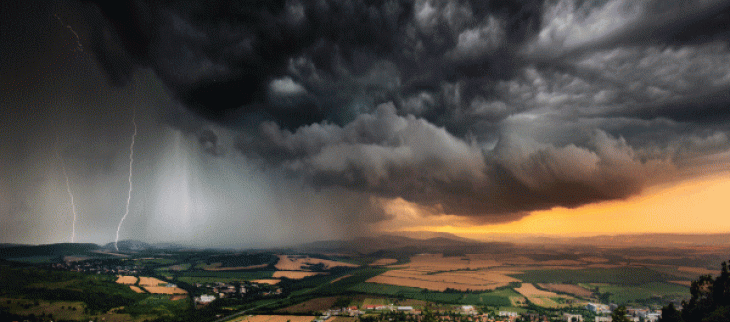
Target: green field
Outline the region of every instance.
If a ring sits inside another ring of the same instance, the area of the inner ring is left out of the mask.
[[[175,316],[182,316],[189,308],[189,302],[185,300],[179,300],[173,301],[169,300],[168,296],[162,295],[150,295],[150,296],[125,308],[119,312],[131,314],[133,316],[145,315],[166,316],[174,317]]]
[[[134,260],[134,264],[136,265],[145,266],[150,265],[154,266],[159,265],[169,265],[174,263],[175,261],[171,259],[165,258],[156,258],[152,259],[138,259]]]
[[[600,284],[591,284],[592,287],[598,287],[600,293],[611,293],[609,298],[612,303],[623,304],[635,303],[639,301],[655,298],[660,298],[665,300],[684,299],[689,298],[689,288],[684,286],[668,283],[655,282],[634,286],[627,286],[608,284],[610,285]]]
[[[185,271],[190,269],[192,264],[188,263],[182,263],[184,264],[180,264],[158,268],[154,269],[159,272],[168,271]]]
[[[36,268],[0,266],[0,276],[13,277],[0,279],[0,311],[12,314],[44,316],[55,319],[74,320],[103,320],[108,321],[151,320],[166,316],[172,318],[183,316],[191,309],[190,302],[185,300],[172,301],[166,296],[135,293],[127,286],[114,283],[116,277],[112,275],[93,275],[62,271],[50,271]]]
[[[622,267],[618,268],[594,268],[575,270],[527,270],[518,274],[510,275],[521,280],[526,283],[566,283],[570,284],[585,283],[605,283],[623,285],[640,285],[655,282],[663,282],[677,278],[668,274],[643,267]]]
[[[500,306],[507,306],[512,305],[508,297],[515,296],[521,296],[510,289],[497,290],[492,292],[472,293],[454,293],[430,292],[417,288],[389,285],[370,283],[360,283],[352,287],[351,290],[363,293],[383,295],[395,297],[412,299],[443,303]]]
[[[225,279],[248,280],[258,279],[271,278],[274,272],[275,271],[185,271],[175,274],[179,277],[205,277]]]

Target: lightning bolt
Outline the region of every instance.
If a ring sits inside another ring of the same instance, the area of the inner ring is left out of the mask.
[[[75,223],[77,219],[77,215],[75,206],[74,197],[72,191],[70,187],[70,180],[66,170],[65,164],[64,160],[58,150],[58,143],[59,139],[56,136],[56,154],[60,162],[65,179],[66,189],[69,195],[71,203],[73,216],[72,226],[71,243],[73,243],[75,238]]]
[[[61,23],[61,25],[68,29],[74,36],[76,41],[77,47],[73,50],[75,51],[77,50],[83,52],[83,45],[81,44],[79,36],[71,26],[67,24],[65,24],[58,14],[54,13],[54,17]]]
[[[134,156],[134,149],[135,139],[137,132],[137,126],[135,120],[135,112],[133,112],[132,121],[133,126],[134,130],[132,137],[130,146],[129,167],[129,178],[128,176],[129,187],[125,213],[120,221],[116,232],[115,247],[117,251],[119,250],[117,245],[119,238],[119,233],[122,225],[129,212],[130,203],[131,199],[131,195],[133,188],[132,184],[132,180]]]

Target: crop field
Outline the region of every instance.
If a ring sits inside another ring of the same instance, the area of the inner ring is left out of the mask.
[[[430,292],[419,288],[369,283],[368,282],[355,285],[350,289],[353,291],[371,294],[375,294],[395,297],[441,303],[458,304],[486,305],[495,306],[512,306],[513,302],[512,297],[516,300],[523,299],[521,295],[510,289],[502,289],[490,292],[478,293],[458,293]]]
[[[624,285],[636,285],[654,282],[663,282],[667,280],[674,279],[667,274],[659,272],[643,267],[639,267],[625,266],[627,267],[609,268],[591,268],[571,270],[561,270],[557,269],[541,270],[525,270],[521,273],[511,274],[511,276],[520,279],[524,282],[531,283],[606,283]]]
[[[698,275],[707,275],[707,274],[715,276],[720,274],[720,270],[712,270],[704,268],[698,267],[692,267],[680,266],[677,271],[690,273]]]
[[[313,321],[316,317],[312,316],[303,316],[281,315],[248,315],[229,321],[232,322],[309,322]]]
[[[275,285],[282,281],[278,279],[258,279],[256,280],[252,280],[252,282],[262,284],[264,284]]]
[[[166,282],[153,277],[139,277],[139,285],[145,287],[145,288],[150,287],[155,287],[160,285],[161,284],[165,285],[168,283]]]
[[[137,293],[144,293],[144,291],[138,287],[133,285],[129,285],[130,289]]]
[[[441,254],[420,254],[411,257],[409,263],[396,266],[396,267],[418,271],[429,272],[439,272],[461,270],[474,270],[500,266],[501,263],[493,259],[488,255],[468,255],[464,257],[445,257]]]
[[[144,259],[140,259],[134,260],[135,265],[169,265],[174,263],[175,261],[171,259],[167,258],[142,258]]]
[[[210,271],[226,271],[247,270],[251,270],[267,268],[268,264],[253,265],[249,266],[227,267],[219,267],[221,263],[215,263],[219,265],[212,267],[205,268],[203,269]]]
[[[648,299],[656,297],[663,298],[667,300],[672,300],[676,299],[680,300],[689,298],[689,287],[668,283],[656,282],[633,286],[609,284],[590,284],[597,287],[601,293],[607,292],[611,293],[610,300],[618,304],[626,304],[641,300]]]
[[[505,274],[514,272],[492,271],[466,271],[446,272],[430,274],[421,271],[409,269],[402,270],[391,270],[367,280],[367,282],[420,288],[436,291],[444,291],[447,289],[452,289],[464,291],[471,290],[492,290],[507,285],[512,282],[519,282],[519,280]]]
[[[281,277],[292,279],[301,279],[307,277],[318,275],[322,274],[323,273],[312,272],[298,271],[275,271],[272,277],[277,278],[283,278]]]
[[[191,265],[190,263],[185,263],[183,264],[179,264],[166,267],[162,268],[160,268],[160,270],[167,271],[184,271],[190,269]]]
[[[369,265],[374,266],[381,266],[390,265],[395,263],[399,260],[395,259],[385,258],[381,258],[369,264]]]
[[[680,270],[678,266],[658,265],[647,266],[650,269],[662,273],[671,275],[673,280],[684,280],[689,281],[697,278],[701,275],[696,272],[691,272],[694,270],[686,270],[688,269]]]
[[[129,285],[133,285],[137,283],[137,277],[133,276],[119,276],[117,280],[116,279],[116,283],[120,284]]]
[[[330,269],[336,267],[356,267],[360,265],[348,263],[309,257],[302,255],[279,255],[279,260],[275,266],[279,270],[290,271],[309,270],[311,266],[318,265],[323,265],[323,269]]]
[[[552,291],[557,292],[565,293],[580,297],[587,298],[591,297],[593,293],[589,290],[579,286],[571,284],[549,283],[540,283],[537,285],[541,288]]]
[[[262,279],[268,279],[272,277],[274,271],[185,271],[178,273],[178,280],[189,284],[200,283],[228,282],[243,281],[250,281]]]
[[[524,283],[518,288],[513,289],[519,293],[526,297],[529,301],[536,305],[549,308],[553,308],[566,307],[570,305],[561,304],[558,302],[565,302],[565,300],[572,300],[571,297],[537,289],[533,284],[528,283]],[[558,300],[562,298],[563,300]]]
[[[153,286],[144,286],[144,289],[153,294],[166,294],[170,295],[175,294],[188,294],[186,293],[188,292],[183,289],[175,287]]]
[[[298,304],[287,307],[283,309],[279,310],[280,312],[291,313],[303,313],[319,311],[323,311],[328,309],[333,306],[336,301],[337,301],[338,297],[321,297],[319,298],[311,299]]]

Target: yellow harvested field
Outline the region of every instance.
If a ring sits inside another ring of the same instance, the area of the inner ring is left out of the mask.
[[[116,279],[116,283],[121,284],[128,285],[132,285],[136,284],[137,280],[137,277],[133,276],[119,276],[117,280]]]
[[[710,270],[705,268],[695,267],[689,267],[683,266],[678,268],[679,271],[684,272],[697,273],[695,274],[703,275],[708,274],[713,275],[717,275],[721,272],[718,270]]]
[[[256,280],[252,280],[251,282],[255,283],[264,284],[275,285],[279,283],[281,281],[278,279],[258,279]]]
[[[557,297],[558,295],[556,293],[537,289],[533,284],[527,283],[523,283],[521,287],[513,289],[528,298],[533,297]]]
[[[310,322],[312,321],[317,317],[313,316],[302,316],[280,315],[250,315],[248,316],[243,316],[230,321],[231,322],[289,322]]]
[[[396,263],[397,261],[396,259],[382,258],[381,258],[368,265],[373,266],[379,266],[390,265]]]
[[[674,280],[676,281],[668,281],[668,282],[684,286],[691,287],[691,281],[678,281]]]
[[[313,258],[303,255],[278,255],[279,260],[275,266],[278,270],[293,271],[308,270],[310,266],[321,264],[323,264],[325,269],[330,269],[334,267],[357,267],[358,265],[347,263],[323,259]]]
[[[273,273],[273,277],[276,278],[281,278],[283,277],[291,279],[300,279],[311,276],[323,274],[321,273],[316,272],[294,271],[277,271]]]
[[[552,292],[540,290],[536,288],[533,284],[527,283],[523,283],[520,288],[515,288],[514,290],[523,295],[531,302],[539,306],[552,308],[565,307],[569,305],[564,304],[560,304],[553,299],[558,298],[572,299],[571,297],[564,295],[560,295]]]
[[[187,294],[187,292],[183,289],[175,287],[153,286],[145,286],[144,289],[153,294]]]
[[[166,282],[153,277],[140,277],[139,284],[140,286],[144,286],[146,288],[147,286],[154,287],[161,285],[159,284],[165,285],[168,283]]]
[[[596,263],[601,263],[608,262],[609,260],[605,258],[599,257],[581,257],[580,260],[585,262]]]
[[[138,287],[133,285],[128,286],[135,292],[138,293],[144,293],[144,291]]]
[[[268,264],[255,265],[239,267],[217,267],[221,265],[220,264],[220,263],[216,263],[220,265],[218,265],[215,267],[204,268],[204,270],[211,271],[219,271],[240,270],[244,270],[257,269],[264,268],[268,266]]]
[[[576,296],[585,297],[589,297],[593,295],[591,291],[579,286],[571,284],[544,283],[541,283],[537,285],[542,288],[547,290],[571,294]]]
[[[367,280],[367,282],[392,285],[414,287],[438,291],[443,291],[448,288],[460,290],[492,290],[498,287],[505,286],[512,282],[519,282],[519,280],[506,275],[513,272],[499,271],[469,271],[447,272],[435,274],[426,274],[425,272],[414,270],[393,270],[374,277]]]

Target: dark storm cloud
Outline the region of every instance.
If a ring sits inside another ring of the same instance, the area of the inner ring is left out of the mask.
[[[320,1],[173,2],[165,4],[141,1],[118,4],[89,4],[86,10],[93,28],[91,43],[100,63],[114,81],[122,84],[136,66],[151,67],[183,106],[236,133],[235,149],[265,167],[300,179],[317,188],[342,188],[382,198],[401,198],[450,214],[474,216],[486,222],[512,221],[534,210],[558,206],[573,207],[597,201],[625,198],[641,191],[655,179],[692,164],[695,158],[727,150],[727,90],[730,85],[730,53],[728,46],[730,1],[467,1]],[[216,156],[227,148],[204,120],[173,112],[167,123],[188,133],[195,133],[203,151]]]

